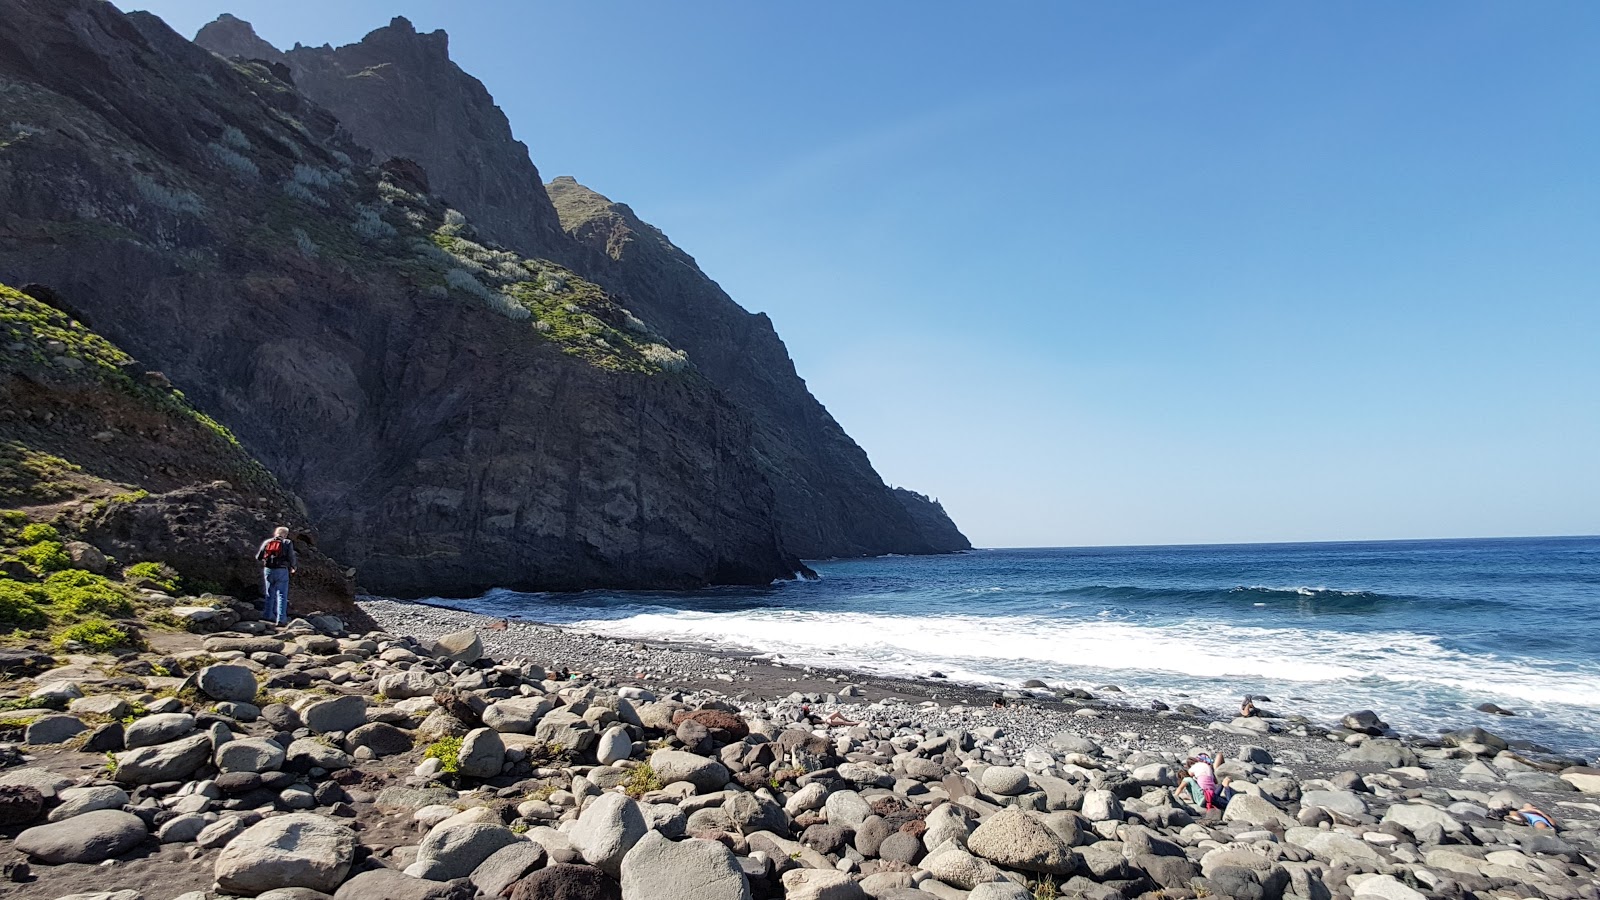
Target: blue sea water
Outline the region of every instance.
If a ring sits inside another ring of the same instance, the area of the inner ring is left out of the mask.
[[[444,604],[525,617],[616,636],[709,641],[781,655],[787,660],[900,675],[941,673],[964,682],[1012,686],[1033,678],[1071,687],[1121,686],[1130,701],[1194,702],[1220,713],[1235,709],[1243,693],[1267,695],[1269,709],[1330,721],[1353,709],[1374,708],[1394,727],[1419,734],[1477,724],[1509,738],[1526,738],[1570,754],[1600,755],[1600,537],[1115,548],[982,550],[960,555],[824,561],[813,565],[822,578],[759,589],[717,589],[677,593],[592,591],[574,594],[526,594],[504,591]],[[1519,713],[1507,718],[1475,711],[1485,701]]]

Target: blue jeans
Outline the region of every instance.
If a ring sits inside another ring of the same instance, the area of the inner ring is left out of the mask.
[[[263,614],[266,619],[275,623],[285,623],[287,619],[290,572],[287,568],[264,568],[264,579],[265,599]]]

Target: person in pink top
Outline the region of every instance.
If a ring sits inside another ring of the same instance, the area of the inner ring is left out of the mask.
[[[1180,797],[1185,795],[1195,806],[1206,809],[1224,807],[1231,790],[1225,781],[1219,784],[1216,774],[1216,767],[1221,765],[1222,757],[1220,753],[1214,759],[1208,754],[1202,752],[1188,758],[1185,763],[1186,774],[1179,782],[1177,790]]]

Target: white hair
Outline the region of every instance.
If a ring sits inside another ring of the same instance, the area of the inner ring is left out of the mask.
[[[280,538],[285,538],[289,536],[289,529],[284,526],[278,526],[274,532],[274,536]]]

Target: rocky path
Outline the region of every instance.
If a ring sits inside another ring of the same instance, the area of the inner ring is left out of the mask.
[[[1236,897],[1251,900],[1366,898],[1600,898],[1600,772],[1472,730],[1430,745],[1396,740],[1374,716],[1353,716],[1333,730],[1290,719],[1207,720],[1031,691],[1000,709],[947,685],[855,679],[717,651],[617,641],[516,622],[494,631],[492,620],[447,610],[375,601],[364,606],[384,631],[351,635],[334,619],[298,620],[282,633],[245,621],[228,633],[173,639],[151,652],[118,659],[3,653],[10,710],[0,714],[0,732],[21,742],[0,747],[0,897],[153,900],[259,897],[275,900],[457,898],[676,900],[863,900]],[[1236,792],[1224,810],[1199,809],[1173,796],[1185,756],[1217,752]],[[1559,819],[1557,832],[1509,824],[1501,815],[1530,801]]]

